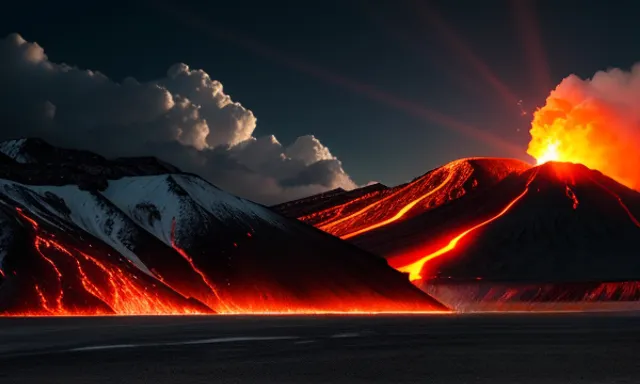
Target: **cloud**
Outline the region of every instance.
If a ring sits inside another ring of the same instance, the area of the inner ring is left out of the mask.
[[[300,136],[290,146],[284,146],[273,136],[254,137],[257,119],[252,112],[225,94],[221,82],[212,79],[206,72],[189,68],[186,64],[177,64],[169,68],[165,77],[143,84],[130,77],[118,84],[101,73],[51,62],[39,44],[25,41],[19,34],[13,34],[0,41],[0,118],[3,123],[0,140],[29,136],[41,137],[56,145],[92,150],[106,156],[154,155],[187,171],[197,173],[229,192],[266,204],[272,204],[339,187],[348,189],[356,187],[339,160],[313,135]]]

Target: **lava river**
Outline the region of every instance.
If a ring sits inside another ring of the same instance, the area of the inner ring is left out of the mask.
[[[39,303],[40,310],[31,309],[25,313],[18,313],[14,315],[103,315],[107,314],[130,315],[157,315],[194,314],[211,312],[201,306],[194,305],[158,281],[146,282],[141,273],[135,273],[130,269],[101,261],[99,257],[91,255],[76,248],[64,245],[56,239],[54,235],[42,230],[36,221],[23,212],[20,208],[16,208],[18,215],[32,227],[34,252],[39,256],[44,266],[50,270],[44,274],[52,275],[53,279],[45,279],[41,282],[33,282],[33,292]],[[84,296],[82,300],[73,300],[74,305],[67,305],[66,296],[70,294],[77,296]],[[77,279],[84,292],[78,293],[74,286]],[[78,302],[85,304],[78,306]]]
[[[424,269],[428,262],[451,252],[458,247],[464,246],[460,241],[473,233],[509,214],[510,211],[530,193],[533,181],[537,181],[536,192],[540,191],[541,185],[547,185],[551,179],[552,188],[559,187],[563,184],[566,198],[574,211],[579,209],[580,203],[579,197],[574,190],[577,186],[576,178],[581,179],[582,186],[588,185],[597,187],[588,187],[599,189],[605,192],[600,198],[613,200],[624,213],[635,227],[640,228],[640,222],[620,196],[611,188],[595,178],[591,171],[584,167],[562,163],[553,163],[539,166],[533,169],[522,192],[510,201],[498,212],[460,231],[445,241],[445,245],[419,256],[420,250],[409,253],[415,259],[408,263],[406,255],[390,259],[390,265],[401,271],[409,274],[411,282],[423,278]],[[539,178],[541,171],[548,174]]]

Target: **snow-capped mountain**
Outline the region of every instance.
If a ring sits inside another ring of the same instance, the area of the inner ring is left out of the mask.
[[[263,206],[232,196],[194,175],[182,173],[177,168],[152,158],[106,159],[90,152],[57,148],[37,139],[23,139],[0,143],[0,182],[0,312],[11,314],[94,314],[98,313],[141,314],[222,312],[227,313],[268,312],[444,310],[443,306],[410,284],[406,276],[392,269],[381,259],[298,221],[286,218]]]

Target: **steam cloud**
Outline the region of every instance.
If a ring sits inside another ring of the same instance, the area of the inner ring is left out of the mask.
[[[640,63],[633,66],[631,70],[612,69],[598,72],[590,79],[584,80],[574,75],[565,78],[547,98],[546,105],[535,113],[531,131],[532,138],[527,152],[537,159],[551,143],[557,144],[558,160],[576,162],[598,170],[633,189],[640,190]]]
[[[154,155],[187,171],[199,174],[225,190],[264,204],[272,204],[339,187],[351,190],[355,185],[336,157],[314,136],[301,136],[290,146],[282,146],[274,136],[254,137],[256,119],[252,112],[226,95],[220,82],[213,80],[204,71],[190,69],[186,64],[176,64],[168,70],[166,77],[143,84],[130,77],[118,84],[100,73],[51,62],[38,44],[25,41],[19,34],[13,34],[0,41],[0,91],[3,96],[0,105],[0,117],[3,127],[0,133],[0,140],[22,137],[41,137],[56,145],[91,150],[108,157]]]

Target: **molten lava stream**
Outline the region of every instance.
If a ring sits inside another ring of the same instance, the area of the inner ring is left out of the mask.
[[[452,179],[454,172],[450,171],[445,179],[445,180],[436,187],[425,194],[407,204],[402,208],[393,216],[390,218],[369,226],[353,232],[340,236],[341,239],[345,240],[356,236],[369,231],[376,229],[394,222],[400,219],[416,205],[423,200],[432,195],[444,187]]]
[[[579,201],[574,191],[567,185],[566,184],[566,188],[565,192],[567,197],[572,200],[573,205],[572,205],[574,210],[578,209]]]
[[[51,257],[44,254],[46,250],[53,250],[72,259],[76,265],[79,279],[85,291],[93,296],[109,307],[116,314],[123,315],[156,314],[195,314],[200,312],[189,307],[185,307],[159,297],[158,292],[142,286],[137,277],[119,267],[103,263],[94,257],[76,249],[69,249],[41,230],[37,222],[26,215],[19,207],[15,209],[21,217],[31,224],[35,236],[34,245],[37,253],[49,263],[55,271],[58,278],[60,290],[56,298],[56,308],[52,308],[40,286],[36,284],[35,289],[40,299],[42,308],[47,315],[73,315],[104,314],[102,310],[96,309],[81,311],[64,308],[62,300],[63,296],[62,274]],[[85,262],[107,282],[107,287],[102,287],[98,279],[90,277]],[[29,313],[36,316],[42,313]]]
[[[328,220],[330,221],[315,225],[316,227],[326,232],[332,233],[330,229],[345,221],[352,219],[365,213],[391,199],[402,194],[413,185],[410,184],[384,198],[377,201],[347,216],[334,221]],[[441,183],[438,187],[410,203],[402,209],[392,218],[383,224],[378,225],[376,228],[397,220],[407,213],[410,209],[425,198],[441,188],[453,176],[453,172],[450,171],[445,182]],[[340,237],[344,239],[355,236],[356,234],[351,233]],[[366,232],[375,228],[369,228],[361,231]],[[350,202],[342,205],[343,206],[350,204]]]
[[[176,219],[173,217],[171,232],[171,246],[179,255],[187,261],[194,272],[198,274],[202,281],[213,295],[215,297],[215,301],[209,300],[204,300],[208,305],[220,312],[232,313],[237,312],[237,308],[235,309],[229,304],[227,304],[225,300],[222,299],[214,283],[211,282],[207,277],[205,273],[196,266],[192,258],[181,248],[177,244],[175,239]]]
[[[496,220],[505,214],[521,199],[526,195],[529,190],[529,186],[534,179],[538,171],[536,171],[528,181],[524,191],[514,199],[502,210],[496,215],[464,231],[455,237],[444,247],[432,253],[425,256],[419,260],[411,264],[395,268],[404,273],[409,273],[411,282],[422,278],[420,274],[425,263],[454,249],[460,240],[470,233]]]

